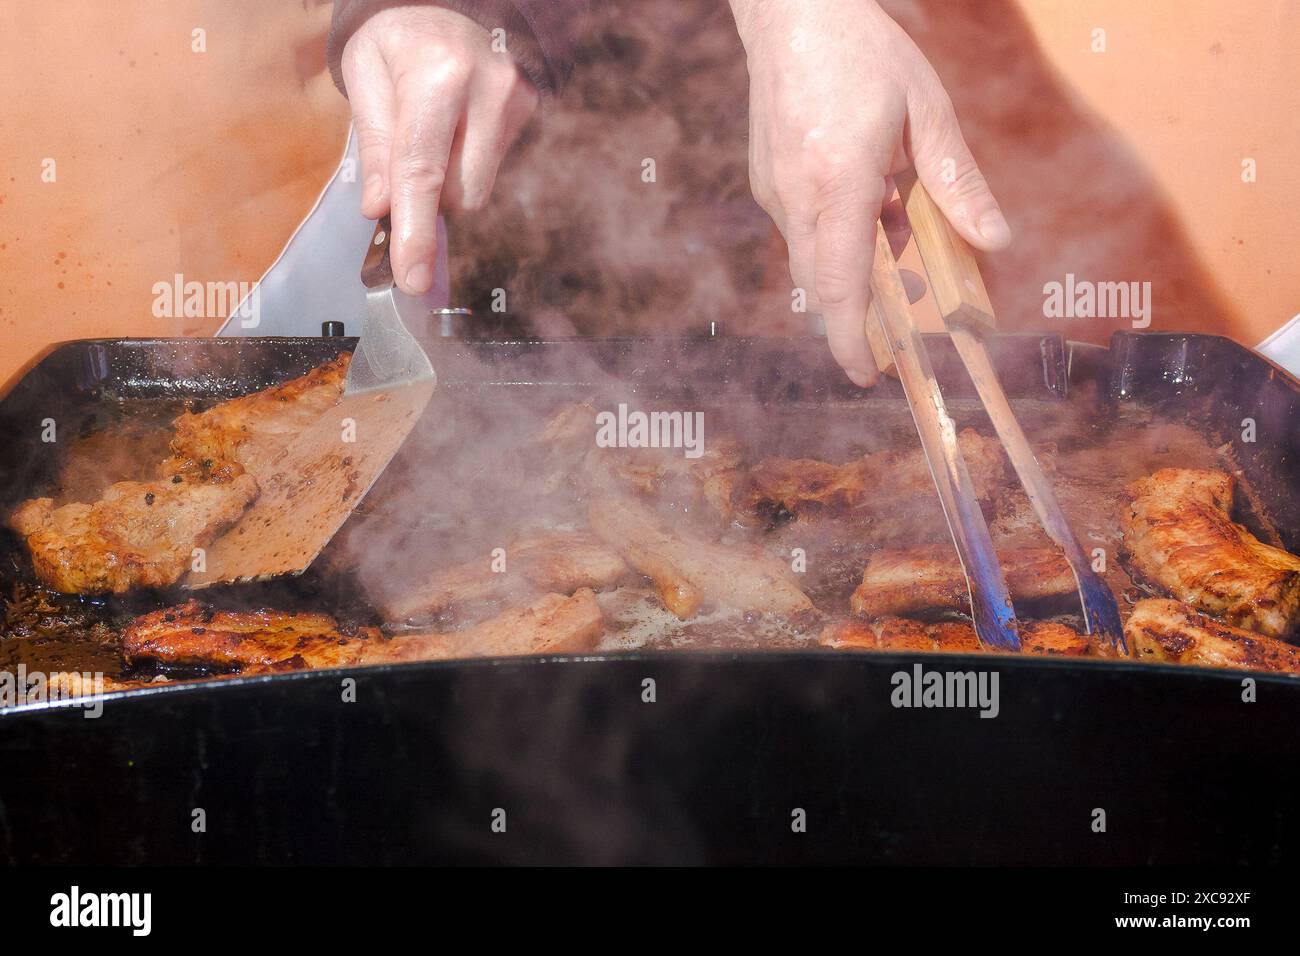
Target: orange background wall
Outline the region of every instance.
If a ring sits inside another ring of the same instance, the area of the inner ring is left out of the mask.
[[[1290,0],[1078,0],[1021,0],[1020,4],[1046,55],[1071,87],[1124,137],[1154,178],[1184,228],[1184,236],[1238,317],[1232,335],[1252,345],[1300,312],[1300,271],[1295,258],[1300,245],[1300,72],[1295,55],[1300,36],[1300,4]],[[1107,53],[1094,55],[1089,48],[1091,30],[1100,26],[1107,30]],[[1257,160],[1258,179],[1253,185],[1241,182],[1241,162],[1247,156]]]
[[[208,334],[218,322],[152,317],[152,284],[181,271],[189,280],[253,281],[268,267],[339,161],[348,112],[324,70],[323,48],[330,7],[322,0],[6,0],[0,11],[5,53],[0,62],[0,217],[0,383],[53,341],[90,336]],[[1281,0],[1147,0],[1019,0],[1019,8],[1050,65],[1077,96],[1125,139],[1158,187],[1226,306],[1223,331],[1252,344],[1300,310],[1300,272],[1294,265],[1300,204],[1300,93],[1292,50],[1300,29],[1300,4]],[[942,30],[943,3],[896,0],[890,7],[923,6],[935,30]],[[1241,159],[1255,157],[1260,179],[1251,186],[1240,181]],[[1090,30],[1107,29],[1107,53],[1090,51]],[[41,182],[42,159],[57,161],[57,182]],[[206,30],[206,53],[191,51],[193,29]]]
[[[5,53],[0,62],[0,226],[0,382],[50,342],[83,337],[209,334],[218,322],[152,317],[153,285],[179,272],[196,281],[254,281],[264,272],[312,204],[342,155],[348,108],[324,70],[324,41],[331,13],[329,4],[296,0],[7,0],[0,8]],[[42,159],[56,159],[57,182],[41,182]],[[207,53],[191,52],[192,30],[205,29]]]

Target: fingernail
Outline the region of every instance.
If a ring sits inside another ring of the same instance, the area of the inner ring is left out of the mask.
[[[367,178],[364,186],[363,201],[364,205],[370,205],[378,201],[382,192],[383,182],[382,178],[379,174],[374,173]]]
[[[864,371],[854,369],[850,369],[845,371],[852,382],[860,388],[866,388],[874,384],[874,378]]]
[[[992,245],[1001,246],[1011,242],[1011,231],[1001,211],[995,208],[985,213],[979,220],[977,224],[977,229],[981,236]]]
[[[418,294],[428,291],[432,283],[432,268],[426,264],[421,263],[414,266],[406,272],[406,285],[411,292]]]

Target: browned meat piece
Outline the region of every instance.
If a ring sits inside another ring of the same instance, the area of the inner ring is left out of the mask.
[[[595,441],[597,409],[591,403],[570,403],[561,406],[547,418],[535,439],[537,444],[548,447],[562,446],[571,451],[583,448],[589,448]]]
[[[52,588],[65,593],[122,593],[137,587],[164,587],[175,583],[189,568],[194,547],[207,547],[222,531],[234,524],[257,495],[257,484],[251,476],[243,475],[223,484],[199,483],[182,479],[116,483],[94,504],[74,503],[55,508],[50,498],[32,499],[22,504],[10,517],[9,525],[26,539],[36,575]]]
[[[61,671],[50,674],[45,694],[45,700],[64,700],[83,697],[91,697],[114,692],[161,685],[173,682],[169,678],[161,676],[149,679],[133,680],[121,680],[105,677],[97,679],[89,674],[72,671]]]
[[[694,510],[703,512],[706,517],[705,524],[724,525],[730,522],[734,512],[733,497],[743,477],[741,452],[737,444],[728,440],[715,441],[697,458],[686,458],[681,449],[663,448],[595,448],[585,458],[584,469],[589,486],[596,491],[617,495],[630,489],[689,515]]]
[[[408,661],[493,656],[580,653],[594,648],[604,632],[604,620],[593,591],[584,588],[569,596],[558,594],[546,595],[523,607],[511,609],[489,620],[459,632],[407,635],[367,646],[362,655],[363,663],[376,664]]]
[[[707,603],[747,612],[769,612],[785,618],[812,609],[811,600],[803,593],[786,563],[754,543],[723,544],[666,529],[653,509],[640,502],[627,498],[595,497],[589,507],[590,525],[597,535],[621,552],[630,565],[651,579],[666,607],[682,620],[692,617]]]
[[[613,586],[629,574],[629,569],[617,551],[591,534],[571,532],[556,532],[519,539],[505,549],[505,571],[494,571],[490,557],[435,572],[427,582],[387,603],[384,609],[386,619],[399,622],[427,619],[453,607],[461,607],[481,601],[510,599],[554,592],[569,594],[580,588],[604,589]]]
[[[1221,623],[1186,604],[1170,600],[1148,599],[1137,602],[1125,626],[1125,636],[1135,657],[1153,661],[1300,674],[1300,648],[1277,639]]]
[[[929,631],[928,627],[919,622],[908,621],[881,628],[877,636],[877,649],[898,652],[921,651],[930,652],[938,649],[936,636]]]
[[[908,451],[888,451],[867,457],[875,465],[874,485],[866,490],[866,502],[879,512],[891,510],[899,504],[906,504],[923,495],[927,500],[938,499],[929,467],[922,450],[918,447]],[[995,437],[986,437],[967,427],[958,434],[958,444],[968,469],[977,497],[982,500],[988,499],[1005,480],[1007,459],[1000,443]]]
[[[965,611],[969,609],[968,589],[959,558],[950,544],[878,551],[868,561],[860,584],[851,598],[853,613],[870,617],[913,614],[933,610]],[[1016,602],[1076,594],[1076,581],[1063,555],[1053,548],[1030,548],[998,553],[1011,597]]]
[[[220,404],[200,414],[185,413],[174,421],[173,455],[161,465],[162,479],[145,482],[120,482],[109,487],[98,501],[54,507],[51,498],[33,499],[22,504],[10,517],[9,525],[26,538],[37,576],[55,589],[69,593],[121,593],[135,588],[171,586],[189,569],[194,547],[205,548],[240,518],[260,492],[256,478],[300,430],[318,419],[342,394],[349,356],[344,354],[298,379]]]
[[[1122,519],[1126,549],[1133,567],[1151,582],[1167,590],[1173,597],[1222,617],[1227,623],[1274,637],[1292,634],[1300,617],[1300,558],[1262,542],[1231,519],[1234,479],[1222,471],[1169,468],[1134,482],[1127,488],[1132,500]]]
[[[163,465],[163,475],[179,474],[203,480],[226,481],[246,471],[256,476],[264,475],[268,467],[297,434],[316,421],[342,397],[350,355],[345,352],[333,360],[285,383],[223,402],[197,414],[186,412],[173,421],[175,435],[170,444],[172,455]]]
[[[538,494],[546,495],[564,489],[572,489],[581,483],[576,479],[585,457],[595,442],[597,409],[589,403],[570,403],[562,406],[550,415],[537,434],[520,449],[529,474],[537,476]]]
[[[812,510],[858,511],[886,514],[902,504],[935,497],[933,482],[923,451],[918,450],[879,452],[842,465],[811,459],[767,458],[752,470],[750,489],[744,497],[749,509],[764,505],[776,505],[791,513]],[[957,437],[978,497],[988,498],[1005,477],[1005,456],[998,441],[965,428]]]
[[[935,640],[937,650],[954,653],[974,653],[982,649],[973,627],[957,622],[944,622],[930,625],[929,630]],[[1035,645],[1027,639],[1024,646],[1028,649]]]
[[[1081,634],[1063,624],[1047,622],[1021,622],[1020,633],[1022,652],[1050,656],[1082,656],[1086,655],[1101,656],[1105,651],[1099,643],[1095,643],[1085,634]]]
[[[898,617],[884,617],[872,622],[851,619],[830,624],[820,635],[819,644],[836,649],[857,649],[962,653],[979,653],[983,651],[972,625],[950,622],[932,624]],[[1022,652],[1047,656],[1081,656],[1089,654],[1092,644],[1088,637],[1058,623],[1020,621]]]
[[[457,632],[406,635],[385,641],[376,628],[362,627],[345,633],[329,615],[262,610],[243,612],[206,610],[196,601],[137,617],[123,634],[123,653],[128,661],[151,660],[182,666],[199,666],[256,673],[468,657],[581,652],[593,648],[603,633],[604,621],[592,590],[580,589],[571,597],[552,593],[519,608],[514,608],[476,626]]]
[[[90,672],[66,671],[54,671],[47,676],[40,672],[28,672],[26,685],[17,687],[16,695],[0,694],[0,707],[81,699],[80,705],[87,708],[90,704],[89,699],[117,692],[172,683],[170,678],[163,676],[134,680],[120,680]]]
[[[774,503],[793,513],[806,509],[824,508],[838,510],[855,507],[866,498],[875,471],[870,456],[840,465],[814,459],[767,458],[760,461],[751,472],[748,504],[753,507],[763,503]]]
[[[818,638],[819,643],[824,646],[836,649],[879,649],[879,638],[874,624],[857,618],[833,621],[823,629]]]
[[[181,605],[147,614],[135,619],[122,635],[123,654],[128,661],[153,660],[175,665],[212,667],[219,669],[285,669],[343,667],[359,663],[366,648],[380,639],[378,629],[362,627],[345,634],[333,618],[324,614],[259,610],[243,612],[207,610],[194,599]]]

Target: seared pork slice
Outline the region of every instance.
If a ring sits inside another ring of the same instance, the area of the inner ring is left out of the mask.
[[[188,570],[194,548],[205,548],[239,519],[258,494],[257,474],[265,472],[295,436],[341,398],[349,357],[346,353],[298,379],[220,404],[200,414],[184,413],[173,422],[172,455],[160,468],[163,478],[146,482],[123,481],[111,486],[98,501],[54,507],[51,498],[30,499],[10,516],[10,525],[27,539],[37,577],[62,592],[91,594],[172,585]]]
[[[162,464],[164,475],[180,474],[203,480],[225,481],[245,472],[264,477],[270,466],[295,437],[341,400],[351,354],[342,353],[335,359],[285,383],[220,403],[196,415],[187,411],[173,421],[172,456]]]
[[[869,491],[868,497],[879,506],[888,502],[891,508],[898,504],[906,505],[918,495],[937,500],[933,479],[923,451],[919,447],[906,451],[889,451],[870,456],[878,475],[877,486]],[[981,500],[989,499],[1006,479],[1007,458],[1000,442],[996,437],[987,437],[967,427],[958,434],[958,445],[967,466],[977,497]]]
[[[884,514],[919,500],[928,501],[936,497],[928,465],[922,451],[917,450],[880,452],[840,465],[813,459],[767,458],[751,471],[749,491],[743,496],[750,509],[763,505],[776,505],[791,513],[822,510],[849,511]],[[999,442],[967,428],[958,435],[958,442],[979,499],[989,498],[1005,476],[1005,456]]]
[[[735,442],[728,440],[712,441],[699,457],[689,458],[678,448],[595,448],[586,455],[584,471],[589,487],[596,492],[618,495],[631,490],[688,515],[695,511],[703,514],[706,524],[721,526],[730,523],[734,513],[733,498],[743,478],[741,450]]]
[[[259,492],[255,480],[246,474],[220,484],[189,481],[178,475],[172,479],[147,482],[120,482],[109,487],[98,502],[54,506],[51,498],[37,498],[23,503],[10,517],[9,525],[25,538],[37,577],[56,591],[81,594],[122,593],[138,587],[164,587],[175,583],[190,567],[194,547],[205,547],[240,517]]]
[[[751,471],[747,503],[752,507],[764,503],[776,504],[792,513],[822,508],[837,510],[855,507],[866,499],[876,471],[869,456],[839,465],[816,459],[764,458]]]
[[[388,602],[383,609],[387,620],[405,622],[430,618],[452,607],[461,607],[479,602],[558,592],[569,594],[580,588],[607,589],[629,575],[629,568],[617,551],[592,534],[575,532],[552,532],[522,538],[505,548],[504,571],[494,571],[492,556],[486,555],[480,560],[438,570],[424,583]]]
[[[878,649],[879,645],[878,635],[873,623],[857,618],[834,620],[825,626],[818,636],[818,644],[835,649]]]
[[[1300,558],[1262,542],[1231,519],[1234,477],[1222,471],[1168,468],[1129,484],[1130,503],[1121,520],[1125,547],[1133,567],[1147,580],[1167,590],[1173,597],[1219,616],[1231,625],[1275,637],[1292,634],[1300,618]]]
[[[866,616],[905,615],[938,610],[969,611],[969,598],[966,581],[959,558],[950,544],[914,548],[878,551],[868,560],[861,582],[851,599],[853,613]],[[1076,594],[1076,583],[1064,555],[1052,548],[1030,548],[997,552],[1011,597],[1017,602]]]
[[[43,696],[29,696],[29,701],[50,700],[65,700],[86,697],[93,697],[114,692],[156,686],[173,682],[168,677],[160,676],[148,679],[132,680],[120,680],[106,677],[96,678],[93,674],[71,671],[59,671],[49,675],[48,683]]]
[[[594,648],[604,632],[604,621],[593,590],[582,588],[570,596],[559,594],[545,595],[522,607],[511,609],[482,623],[458,632],[405,635],[367,646],[362,653],[362,663],[372,664],[477,657],[580,653]]]
[[[1287,673],[1300,673],[1300,648],[1277,639],[1221,623],[1185,603],[1160,599],[1145,599],[1136,604],[1125,625],[1125,636],[1132,653],[1141,660]]]
[[[803,593],[786,563],[757,545],[749,543],[724,544],[666,528],[653,508],[631,498],[595,497],[589,505],[589,520],[594,533],[621,552],[629,564],[651,579],[666,607],[682,620],[692,617],[705,605],[717,605],[745,612],[771,613],[784,618],[812,609],[811,600]]]
[[[268,610],[240,611],[213,611],[204,608],[197,600],[190,600],[183,604],[137,617],[122,634],[123,653],[128,662],[151,660],[173,665],[213,667],[219,669],[310,669],[351,666],[360,662],[364,650],[381,638],[377,629],[364,627],[344,632],[333,618],[325,614]]]
[[[570,460],[576,460],[580,455],[580,451],[591,447],[595,442],[597,409],[589,402],[563,404],[549,415],[533,439],[535,444],[548,448],[560,447],[570,452]]]
[[[981,653],[983,649],[972,626],[959,622],[928,623],[899,617],[884,617],[872,622],[853,619],[835,622],[824,629],[818,640],[822,645],[837,649],[856,649],[961,653]],[[1092,645],[1088,637],[1060,623],[1020,621],[1022,652],[1047,656],[1083,656],[1089,654]]]
[[[579,477],[585,457],[595,442],[597,409],[589,403],[569,403],[561,406],[550,414],[539,430],[520,450],[530,474],[535,475],[539,494],[547,495],[566,488],[571,490],[581,485]]]
[[[1111,656],[1108,645],[1103,647],[1086,636],[1063,624],[1051,622],[1021,622],[1020,633],[1022,652],[1048,656]]]

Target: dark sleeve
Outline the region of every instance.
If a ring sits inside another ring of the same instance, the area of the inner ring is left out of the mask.
[[[372,15],[382,9],[419,3],[433,3],[468,16],[489,31],[500,27],[505,29],[507,48],[522,71],[542,93],[559,93],[572,71],[572,35],[588,6],[588,0],[335,0],[327,47],[327,61],[336,86],[347,96],[341,69],[342,53],[348,39]]]

